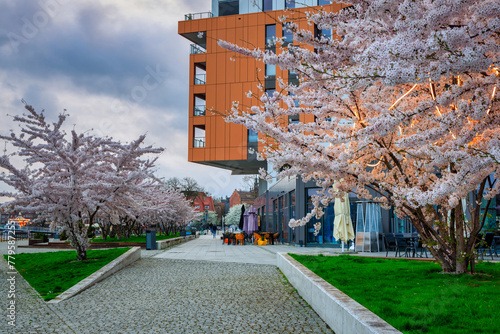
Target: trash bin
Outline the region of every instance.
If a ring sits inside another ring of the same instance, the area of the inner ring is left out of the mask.
[[[149,250],[156,250],[156,230],[146,230],[146,249]]]

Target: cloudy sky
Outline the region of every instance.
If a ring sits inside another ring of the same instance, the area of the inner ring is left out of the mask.
[[[10,115],[23,112],[22,98],[39,110],[45,109],[47,117],[55,119],[65,108],[69,114],[68,125],[76,124],[77,131],[92,129],[95,135],[108,135],[123,141],[129,141],[147,132],[147,143],[166,148],[165,152],[158,158],[159,175],[165,177],[193,177],[215,196],[230,195],[234,189],[245,187],[241,177],[230,176],[230,172],[187,162],[188,61],[189,57],[189,42],[177,34],[178,21],[183,19],[185,14],[210,10],[211,0],[193,0],[185,1],[163,0],[1,0],[0,5],[0,132],[6,134],[12,126]],[[0,150],[4,150],[4,143],[0,143]]]

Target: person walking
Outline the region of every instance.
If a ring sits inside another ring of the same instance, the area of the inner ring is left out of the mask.
[[[217,226],[215,224],[212,226],[213,238],[216,238]]]

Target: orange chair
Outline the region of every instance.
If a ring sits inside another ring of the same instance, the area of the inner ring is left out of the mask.
[[[253,244],[256,245],[258,244],[258,241],[261,237],[261,235],[257,233],[253,233],[254,237],[254,239],[255,239]]]
[[[279,232],[274,234],[272,239],[273,243],[274,244],[278,244],[278,241],[277,243],[279,236]]]
[[[234,236],[236,236],[236,246],[239,242],[242,245],[244,245],[244,237],[243,233],[238,233]]]

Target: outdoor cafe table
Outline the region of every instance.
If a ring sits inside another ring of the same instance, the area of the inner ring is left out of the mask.
[[[406,257],[411,257],[415,258],[416,256],[416,251],[418,244],[419,240],[418,236],[411,235],[413,236],[395,236],[396,241],[398,244],[398,248],[400,247],[399,244],[400,241],[403,241],[406,246],[404,256]],[[418,256],[422,258],[422,255]],[[410,252],[412,253],[411,256],[410,256]]]

